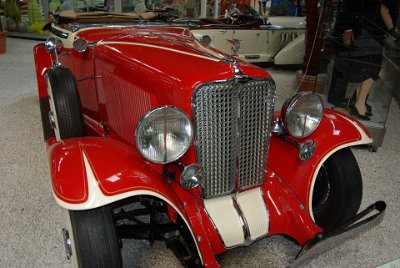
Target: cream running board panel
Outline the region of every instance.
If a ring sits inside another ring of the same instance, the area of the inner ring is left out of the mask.
[[[207,212],[214,224],[226,248],[230,248],[243,245],[249,245],[257,239],[267,235],[269,226],[269,217],[267,208],[262,196],[261,188],[256,188],[244,192],[232,195],[207,199],[203,201]]]

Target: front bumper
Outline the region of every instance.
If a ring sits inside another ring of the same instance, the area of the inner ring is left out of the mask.
[[[310,261],[317,256],[329,250],[342,243],[346,240],[352,238],[361,233],[379,224],[383,219],[385,213],[386,205],[385,201],[378,201],[356,215],[332,231],[325,234],[319,234],[304,244],[293,262],[288,267],[303,267]]]

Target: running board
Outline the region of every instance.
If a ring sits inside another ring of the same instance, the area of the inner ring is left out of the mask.
[[[349,239],[354,237],[363,232],[379,224],[383,219],[385,213],[386,205],[385,201],[378,201],[356,215],[335,229],[325,234],[320,234],[306,242],[302,247],[295,259],[288,267],[303,267],[310,261],[317,256],[331,249]],[[376,209],[377,213],[365,218],[368,214],[373,213]]]

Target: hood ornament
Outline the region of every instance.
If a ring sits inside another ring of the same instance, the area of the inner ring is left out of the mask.
[[[232,45],[231,48],[233,57],[234,56],[238,56],[239,51],[241,43],[240,44],[241,40],[240,39],[236,39],[235,38],[231,39],[227,39],[226,41]]]

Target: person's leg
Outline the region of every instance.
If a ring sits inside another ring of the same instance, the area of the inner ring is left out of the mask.
[[[365,115],[367,111],[366,105],[365,105],[367,97],[372,86],[374,81],[372,78],[368,78],[368,79],[364,81],[361,83],[357,93],[357,99],[354,106],[357,110],[359,114],[365,116]]]
[[[334,68],[331,81],[330,89],[328,95],[328,102],[332,104],[337,107],[344,108],[348,107],[347,106],[347,102],[345,98],[347,87],[348,82],[343,73],[338,71]]]

